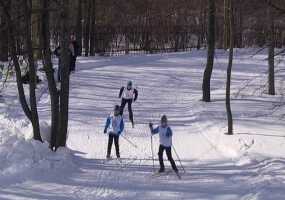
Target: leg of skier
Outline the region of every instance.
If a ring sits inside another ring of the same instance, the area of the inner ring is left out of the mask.
[[[132,100],[128,100],[128,106],[129,118],[132,124],[133,129],[134,127],[134,121],[133,117],[132,104]]]
[[[112,145],[113,144],[113,140],[114,136],[111,134],[109,134],[108,146],[107,150],[107,154],[106,158],[110,158]]]
[[[116,154],[117,158],[120,158],[119,144],[119,137],[117,134],[115,137],[114,135],[114,140],[115,144]]]
[[[124,109],[126,105],[127,101],[126,99],[122,98],[121,103],[120,110],[121,108],[121,115],[123,115]]]
[[[164,148],[161,144],[159,147],[158,157],[159,157],[160,168],[159,173],[166,171],[165,170],[164,162],[163,161],[163,156]]]
[[[175,172],[178,172],[178,170],[174,160],[172,156],[171,149],[171,147],[167,147],[166,149],[166,153],[169,161],[170,161],[172,168]]]

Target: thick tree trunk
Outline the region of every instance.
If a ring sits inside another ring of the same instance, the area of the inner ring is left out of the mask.
[[[269,5],[268,10],[268,50],[268,68],[269,66],[268,73],[268,91],[269,95],[275,95],[275,74],[274,70],[275,66],[274,60],[275,42],[275,33],[274,29],[275,29],[273,12],[271,7]]]
[[[61,74],[62,79],[61,82],[60,96],[59,119],[59,127],[58,136],[56,140],[56,148],[61,146],[65,146],[66,144],[68,125],[68,120],[69,98],[69,85],[70,61],[69,40],[69,22],[68,24],[69,12],[68,6],[69,4],[69,0],[63,0],[63,4],[61,10],[60,34],[61,58],[62,67]]]
[[[40,133],[39,121],[37,108],[36,91],[36,76],[37,78],[36,71],[36,66],[35,64],[32,44],[31,25],[31,19],[32,15],[31,14],[31,8],[28,4],[28,0],[24,0],[25,16],[25,39],[26,51],[28,55],[29,83],[29,93],[30,99],[31,117],[31,121],[33,128],[33,136],[35,140],[37,140],[42,141]]]
[[[43,54],[43,63],[48,83],[48,87],[50,95],[51,105],[51,134],[50,147],[53,151],[56,146],[56,138],[58,134],[59,106],[59,96],[54,77],[54,73],[53,66],[51,58],[50,43],[49,21],[49,12],[47,9],[49,6],[49,0],[42,0],[42,9],[43,9],[41,22],[42,22],[41,28],[42,27],[41,33]]]
[[[209,5],[208,18],[208,40],[207,38],[208,45],[207,62],[206,67],[204,72],[202,89],[203,91],[203,101],[208,102],[212,101],[211,100],[210,91],[210,86],[211,78],[213,67],[214,62],[215,46],[215,0],[208,0]]]
[[[233,56],[234,38],[234,30],[233,15],[232,0],[229,0],[228,8],[229,12],[228,22],[229,26],[230,40],[229,46],[230,45],[229,57],[228,64],[227,73],[226,92],[226,107],[228,123],[228,130],[227,134],[232,135],[233,133],[233,121],[231,107],[230,99],[231,87],[231,75],[233,60]]]

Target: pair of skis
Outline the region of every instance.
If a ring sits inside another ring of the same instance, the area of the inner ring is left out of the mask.
[[[159,177],[168,176],[174,174],[175,174],[180,181],[182,178],[180,174],[178,173],[180,172],[176,172],[172,170],[167,170],[169,171],[161,172],[156,172],[151,176],[154,177]]]
[[[134,160],[131,160],[127,162],[123,162],[123,159],[119,158],[108,158],[102,163],[104,164],[113,163],[113,164],[117,164],[122,168],[126,168],[126,167],[134,162]],[[114,163],[112,162],[114,161],[117,163]]]

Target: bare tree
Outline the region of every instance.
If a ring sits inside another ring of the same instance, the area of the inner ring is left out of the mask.
[[[78,6],[77,10],[78,9],[76,21],[76,38],[78,42],[79,46],[78,54],[81,55],[82,53],[82,19],[83,21],[82,14],[82,7],[83,3],[82,1],[84,0],[78,0]]]
[[[229,52],[229,56],[227,72],[226,92],[226,107],[228,123],[228,130],[227,134],[232,135],[233,133],[233,119],[232,115],[230,99],[231,87],[231,74],[233,62],[233,56],[234,38],[234,26],[233,9],[232,0],[228,0],[227,9],[229,10],[225,13],[229,16],[227,18],[229,26],[230,40],[229,46],[230,46]]]
[[[230,38],[230,30],[228,29],[230,29],[229,25],[230,27],[229,20],[229,11],[230,13],[229,8],[230,0],[224,0],[224,37],[223,35],[224,39],[224,43],[223,45],[224,49],[228,49],[229,48]]]
[[[216,19],[215,12],[216,9],[215,4],[215,0],[208,0],[208,6],[209,4],[208,13],[208,30],[207,41],[208,45],[207,62],[206,67],[204,72],[202,89],[203,91],[203,101],[208,102],[212,101],[211,100],[211,87],[210,89],[211,77],[214,63],[215,45],[215,17]]]
[[[91,11],[90,16],[91,14],[90,19],[91,17],[90,24],[90,56],[94,56],[95,54],[95,38],[96,34],[95,29],[95,22],[96,18],[95,7],[95,2],[96,4],[95,0],[92,0],[91,3]]]
[[[37,71],[35,63],[32,42],[31,27],[32,27],[31,23],[32,15],[31,16],[32,9],[32,5],[28,2],[31,2],[27,0],[24,0],[23,7],[24,5],[25,15],[25,43],[28,60],[29,78],[29,95],[31,114],[31,121],[33,128],[34,139],[39,140],[41,140],[40,130],[39,123],[38,112],[37,108],[36,91],[37,78],[36,71]]]
[[[273,8],[270,6],[269,5],[267,9],[268,21],[268,94],[273,95],[275,95],[275,72],[274,68],[275,46],[275,32],[274,17]]]
[[[56,147],[65,146],[66,144],[67,135],[68,127],[68,121],[69,99],[69,87],[70,75],[69,77],[70,69],[70,54],[69,45],[70,37],[69,39],[70,34],[69,19],[69,10],[68,6],[69,4],[69,0],[63,0],[60,9],[60,15],[61,19],[60,24],[60,38],[61,54],[60,56],[62,68],[61,73],[61,82],[60,95],[59,118],[59,129],[58,134],[56,140]]]
[[[1,34],[0,41],[0,61],[8,61],[8,29],[6,20],[5,20],[6,18],[2,9],[1,7],[0,9],[0,36]]]
[[[42,38],[41,45],[43,57],[43,62],[44,70],[46,74],[51,103],[51,138],[50,145],[51,149],[55,150],[56,148],[56,139],[58,134],[59,124],[59,93],[57,89],[56,84],[54,77],[54,71],[52,62],[51,58],[50,41],[50,33],[49,29],[50,13],[48,10],[48,8],[50,4],[50,0],[42,0],[41,3],[42,12],[41,21],[41,34]]]
[[[92,4],[91,0],[86,0],[85,7],[87,10],[86,14],[85,12],[84,25],[84,44],[85,56],[88,56],[89,55],[90,45],[90,32],[91,16],[91,2]]]
[[[10,11],[10,7],[7,7],[7,4],[1,0],[0,5],[3,9],[7,22],[7,24],[9,32],[9,41],[11,53],[11,58],[13,62],[15,68],[16,76],[17,86],[19,97],[20,102],[23,110],[28,119],[30,120],[33,126],[34,132],[34,139],[39,140],[41,141],[41,137],[40,135],[38,122],[36,105],[35,96],[35,86],[34,88],[35,79],[32,78],[31,82],[30,80],[30,99],[31,109],[29,106],[27,102],[22,80],[21,70],[19,62],[17,55],[17,47],[15,35],[16,35],[15,26],[9,11]],[[29,63],[29,67],[33,72],[29,74],[33,76],[34,76],[34,72],[30,64],[32,64],[32,58],[29,58]],[[28,13],[25,13],[25,17],[27,24],[25,25],[29,25],[27,19]],[[26,46],[30,45],[27,40],[26,42]],[[27,7],[27,4],[23,5]],[[28,49],[30,48],[29,46]]]

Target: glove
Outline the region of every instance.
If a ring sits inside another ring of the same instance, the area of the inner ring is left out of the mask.
[[[152,128],[153,127],[153,123],[149,123],[149,127]]]
[[[104,129],[104,134],[108,133],[107,132],[107,129]]]

